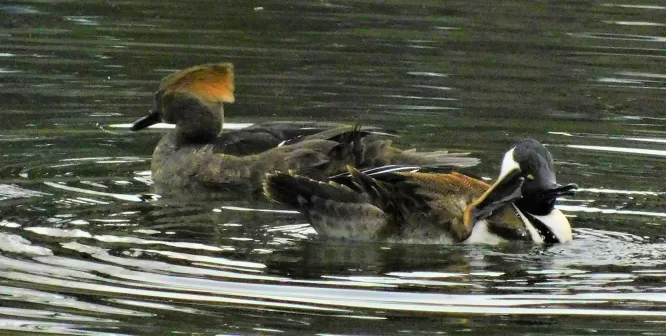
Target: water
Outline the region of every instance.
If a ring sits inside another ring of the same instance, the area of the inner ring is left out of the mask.
[[[663,3],[586,1],[533,2],[401,1],[265,1],[261,2],[227,1],[180,2],[10,1],[0,4],[0,115],[0,334],[130,335],[276,335],[447,335],[491,333],[501,335],[664,335],[666,319],[665,206],[666,120],[664,109],[666,41]],[[559,182],[580,184],[581,192],[559,203],[576,228],[573,243],[547,247],[519,244],[503,246],[432,246],[320,241],[301,216],[258,198],[214,194],[206,198],[164,198],[151,194],[148,162],[161,130],[133,133],[111,125],[131,122],[147,112],[159,79],[174,70],[215,60],[234,62],[237,74],[237,103],[227,106],[228,121],[242,123],[275,120],[359,121],[399,131],[401,147],[468,151],[483,160],[472,172],[494,178],[501,155],[517,137],[532,136],[547,144],[555,157]]]

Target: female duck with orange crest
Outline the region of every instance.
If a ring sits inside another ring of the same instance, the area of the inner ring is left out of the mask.
[[[232,63],[213,63],[191,67],[165,77],[155,95],[155,107],[150,113],[133,124],[132,130],[137,131],[162,121],[176,125],[175,129],[170,131],[161,139],[153,153],[151,168],[153,177],[160,193],[200,187],[229,189],[260,190],[262,181],[266,173],[276,171],[294,171],[313,178],[322,178],[344,172],[347,165],[364,168],[393,164],[434,164],[460,166],[470,166],[478,163],[478,159],[466,157],[462,154],[451,154],[444,151],[424,152],[402,151],[391,146],[391,142],[384,133],[375,132],[372,128],[325,123],[267,123],[254,125],[244,130],[222,133],[224,118],[223,103],[232,103],[234,99],[234,77]]]
[[[418,172],[413,169],[402,171],[398,168],[368,170],[363,172],[349,166],[349,173],[323,181],[317,181],[291,172],[270,174],[264,183],[264,192],[270,199],[292,206],[305,215],[320,236],[353,240],[381,240],[423,243],[485,243],[492,244],[513,240],[551,243],[564,242],[572,239],[571,227],[566,217],[554,206],[558,197],[572,193],[578,187],[574,184],[563,186],[556,183],[552,156],[544,146],[534,139],[522,139],[504,155],[499,179],[491,186],[481,180],[457,172],[441,173]]]

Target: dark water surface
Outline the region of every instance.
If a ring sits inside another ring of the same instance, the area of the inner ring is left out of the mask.
[[[443,1],[35,1],[2,1],[0,12],[0,334],[139,335],[447,335],[491,333],[495,335],[666,335],[666,169],[666,3],[657,0],[493,2]],[[135,133],[108,125],[131,122],[148,111],[159,79],[173,70],[213,61],[232,61],[237,71],[237,103],[227,106],[228,121],[243,123],[271,120],[361,121],[399,131],[401,146],[432,150],[444,147],[473,153],[484,161],[473,172],[490,177],[496,176],[501,155],[518,137],[532,136],[547,144],[554,154],[560,183],[578,182],[582,191],[560,202],[576,229],[574,242],[556,246],[430,246],[320,241],[298,213],[248,209],[282,210],[281,206],[248,197],[218,195],[202,200],[151,197],[149,167],[151,152],[162,132],[158,130]]]

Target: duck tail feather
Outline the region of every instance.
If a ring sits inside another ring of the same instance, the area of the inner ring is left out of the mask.
[[[296,209],[305,216],[320,236],[335,238],[356,239],[376,239],[387,221],[387,216],[383,211],[368,202],[365,196],[344,185],[332,181],[328,183],[289,173],[276,172],[267,175],[263,187],[265,195],[272,200],[288,205]]]
[[[443,150],[432,151],[428,152],[411,151],[402,151],[392,148],[393,150],[389,156],[388,164],[415,165],[433,165],[459,167],[470,167],[478,165],[480,162],[479,158],[469,157],[469,153],[453,153]]]
[[[299,210],[307,210],[311,204],[313,199],[325,199],[337,202],[364,202],[365,200],[361,195],[355,192],[348,187],[334,182],[327,183],[296,174],[292,172],[287,173],[281,172],[267,174],[263,186],[264,193],[268,198],[280,203],[286,204]]]

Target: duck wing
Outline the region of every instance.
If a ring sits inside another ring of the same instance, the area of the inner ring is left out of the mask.
[[[465,208],[474,198],[480,196],[488,185],[458,173],[440,174],[385,172],[372,177],[352,167],[348,167],[349,173],[345,180],[322,182],[291,173],[281,173],[269,174],[264,183],[264,192],[269,198],[292,207],[303,213],[316,230],[321,236],[351,239],[370,240],[398,239],[422,242],[435,240],[452,242],[465,240],[472,228],[465,228],[462,221]]]
[[[424,165],[434,164],[461,167],[475,166],[480,161],[475,158],[467,157],[467,153],[450,153],[446,151],[418,152],[411,150],[404,151],[393,147],[391,138],[397,136],[382,131],[378,127],[353,126],[331,123],[307,122],[294,123],[278,122],[271,122],[253,125],[244,129],[222,134],[214,142],[213,152],[237,156],[257,154],[279,146],[288,146],[300,144],[315,140],[323,140],[336,142],[349,149],[350,156],[347,156],[343,166],[349,163],[360,169],[383,166],[391,164]]]
[[[477,223],[466,223],[463,217],[468,207],[489,189],[490,185],[477,177],[455,171],[449,167],[432,167],[428,170],[439,170],[446,169],[450,171],[437,173],[417,171],[401,171],[394,168],[390,170],[376,170],[368,174],[351,171],[351,180],[365,192],[370,189],[384,190],[382,193],[368,192],[367,195],[378,195],[384,204],[381,208],[389,213],[401,227],[396,227],[395,230],[404,236],[423,236],[444,230],[456,241],[460,242],[467,239]],[[531,240],[530,235],[522,217],[516,207],[511,203],[491,213],[488,217],[479,219],[486,221],[489,232],[509,240]],[[362,180],[369,181],[368,177],[381,183],[369,184],[365,187],[357,181]]]
[[[297,210],[304,215],[319,235],[324,238],[336,238],[348,240],[377,240],[383,237],[382,231],[387,225],[389,217],[383,210],[370,203],[366,196],[344,185],[332,181],[326,182],[319,181],[291,173],[276,172],[268,175],[264,181],[263,188],[265,195],[272,200],[289,206]]]
[[[284,146],[315,139],[342,142],[347,142],[353,131],[353,126],[329,122],[295,122],[275,121],[255,124],[242,129],[223,133],[213,141],[213,152],[239,156],[256,154],[280,146]],[[381,129],[374,127],[364,127],[364,132],[378,132]],[[364,136],[370,133],[363,133]],[[358,137],[360,135],[356,134],[354,136]]]
[[[323,140],[334,141],[348,147],[353,158],[350,164],[360,169],[392,165],[432,165],[466,167],[477,165],[480,161],[476,158],[467,157],[468,153],[451,153],[444,151],[418,152],[414,150],[403,150],[393,147],[393,139],[396,135],[384,132],[376,128],[356,125],[339,127],[285,142],[284,145],[312,140]]]
[[[371,176],[350,167],[350,173],[352,182],[360,193],[367,195],[371,202],[389,215],[392,220],[388,223],[394,227],[384,229],[394,235],[427,240],[434,239],[438,236],[447,236],[458,242],[465,240],[471,233],[472,227],[464,223],[463,219],[465,208],[479,196],[490,186],[484,182],[456,172],[444,173],[398,172],[386,172],[376,173]]]

